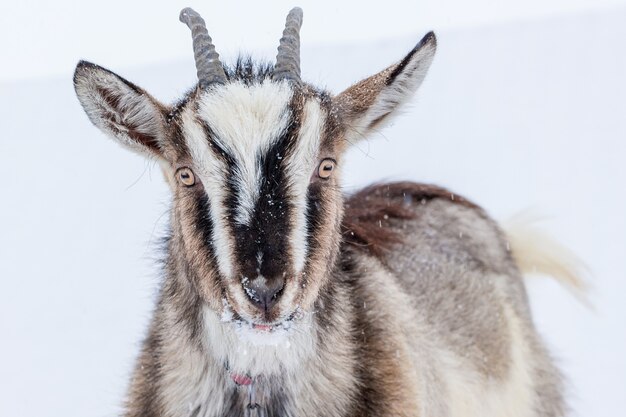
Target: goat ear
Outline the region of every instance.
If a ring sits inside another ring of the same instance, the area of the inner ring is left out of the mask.
[[[124,146],[140,154],[162,158],[166,134],[165,121],[167,109],[143,90],[112,72],[97,65],[84,61],[79,61],[74,74],[74,87],[80,103],[93,124]]]
[[[408,54],[404,59],[380,72],[357,83],[347,89],[334,98],[333,104],[334,108],[341,116],[346,126],[346,138],[348,142],[353,142],[365,137],[373,130],[381,127],[388,123],[399,107],[411,98],[413,94],[419,87],[424,79],[433,59],[436,49],[436,38],[433,32],[429,32]]]

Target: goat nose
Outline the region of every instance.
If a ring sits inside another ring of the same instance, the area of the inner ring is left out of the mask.
[[[263,277],[258,277],[244,286],[246,293],[255,306],[267,312],[279,299],[284,286],[284,279],[282,278],[267,279]]]

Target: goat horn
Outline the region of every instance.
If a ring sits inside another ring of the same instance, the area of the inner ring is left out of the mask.
[[[285,27],[282,38],[280,40],[276,62],[271,79],[278,80],[284,79],[293,80],[298,83],[300,82],[300,38],[299,33],[303,19],[303,13],[301,8],[295,7],[288,14]]]
[[[190,8],[184,8],[181,12],[179,17],[180,21],[186,24],[192,32],[194,55],[199,83],[200,88],[204,89],[213,83],[227,83],[226,75],[214,46],[206,28],[205,21],[197,12]]]

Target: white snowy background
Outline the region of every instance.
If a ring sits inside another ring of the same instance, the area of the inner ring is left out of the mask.
[[[626,181],[626,0],[515,0],[311,1],[298,1],[304,9],[302,65],[304,78],[337,91],[403,57],[427,30],[434,29],[439,37],[439,51],[420,93],[395,124],[353,150],[343,170],[347,190],[381,179],[406,179],[441,184],[479,203],[502,221],[527,208],[546,216],[540,226],[574,251],[589,266],[593,312],[548,278],[528,281],[536,323],[569,379],[569,398],[576,417],[611,417],[624,415],[626,408]],[[116,146],[89,123],[74,95],[70,74],[80,57],[104,65],[140,85],[164,101],[171,102],[195,82],[189,31],[178,20],[179,9],[190,4],[204,15],[221,56],[228,62],[240,50],[256,51],[256,56],[272,60],[287,10],[296,2],[120,1],[93,2],[60,0],[1,2],[0,11],[0,416],[108,417],[118,415],[130,371],[148,322],[158,281],[158,242],[167,218],[168,192],[158,168]]]

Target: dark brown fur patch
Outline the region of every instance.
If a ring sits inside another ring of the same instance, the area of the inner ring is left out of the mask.
[[[382,259],[384,255],[393,244],[403,241],[397,229],[389,227],[389,220],[395,219],[408,220],[414,218],[417,214],[415,208],[416,204],[423,204],[434,199],[444,199],[468,207],[481,210],[478,206],[468,200],[445,189],[432,185],[409,182],[398,182],[385,184],[373,184],[359,191],[348,198],[345,203],[345,213],[342,226],[343,241],[347,244]]]

